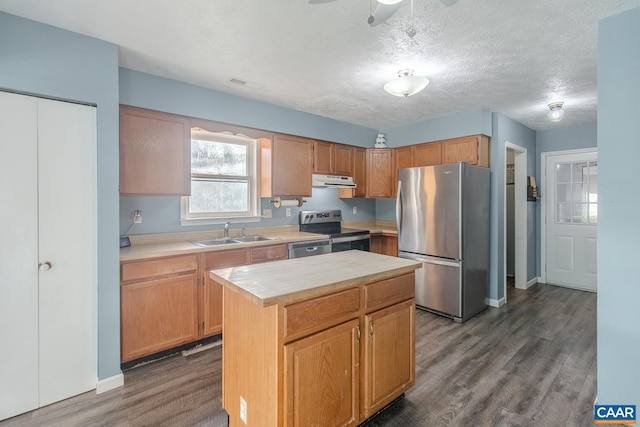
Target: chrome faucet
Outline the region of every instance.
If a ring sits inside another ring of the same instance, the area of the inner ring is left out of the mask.
[[[227,221],[224,226],[224,237],[227,238],[229,237],[229,229],[230,221]]]

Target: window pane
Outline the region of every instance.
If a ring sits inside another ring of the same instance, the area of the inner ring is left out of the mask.
[[[598,212],[597,211],[597,204],[589,204],[589,223],[592,224],[596,225],[597,223]]]
[[[561,223],[567,223],[571,222],[571,204],[569,203],[560,203],[558,204],[557,205],[557,217],[556,222]]]
[[[572,177],[572,181],[576,183],[584,182],[588,182],[588,166],[587,162],[577,162],[572,164],[573,173]]]
[[[192,193],[189,199],[189,212],[193,213],[218,212],[248,212],[249,186],[247,182],[239,181],[211,180],[198,180],[192,179]]]
[[[572,223],[588,223],[587,210],[588,206],[585,202],[584,204],[573,204],[572,212],[573,214]]]
[[[597,161],[591,161],[590,163],[589,161],[590,173],[590,181],[592,182],[596,182],[597,180],[598,169],[597,168]]]
[[[572,201],[574,202],[581,203],[585,203],[589,201],[588,198],[588,185],[584,184],[573,184],[573,197]]]
[[[558,163],[556,166],[556,181],[559,183],[567,182],[571,182],[571,164],[569,163]]]
[[[571,184],[558,184],[557,187],[557,202],[571,202]]]
[[[231,175],[248,176],[248,147],[243,144],[239,144],[192,139],[191,144],[191,168],[192,174]]]

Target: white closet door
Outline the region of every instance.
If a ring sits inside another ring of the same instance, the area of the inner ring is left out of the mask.
[[[97,260],[96,213],[96,112],[94,107],[40,99],[38,103],[39,237],[39,263],[51,262],[52,268],[39,273],[39,337],[40,407],[95,388],[97,383],[97,327],[96,264]]]
[[[2,200],[0,208],[0,341],[2,348],[0,355],[0,420],[38,407],[38,308],[36,303],[38,299],[38,243],[37,156],[37,99],[4,92],[0,92],[0,193]]]

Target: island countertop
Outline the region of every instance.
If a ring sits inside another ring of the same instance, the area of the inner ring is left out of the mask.
[[[242,294],[260,306],[265,307],[276,304],[287,304],[357,286],[361,284],[381,280],[411,272],[421,267],[421,263],[405,259],[361,251],[355,251],[339,252],[315,256],[214,270],[210,271],[210,277],[224,286]]]

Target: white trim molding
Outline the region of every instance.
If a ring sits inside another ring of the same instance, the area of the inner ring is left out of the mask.
[[[502,306],[506,303],[506,300],[504,296],[503,298],[502,298],[498,300],[489,298],[485,298],[485,303],[489,306],[498,308]]]
[[[526,282],[526,287],[527,289],[532,286],[539,282],[540,281],[538,277],[535,277]]]
[[[101,380],[97,382],[96,390],[96,394],[100,394],[123,386],[124,384],[124,376],[122,372],[114,376]]]

